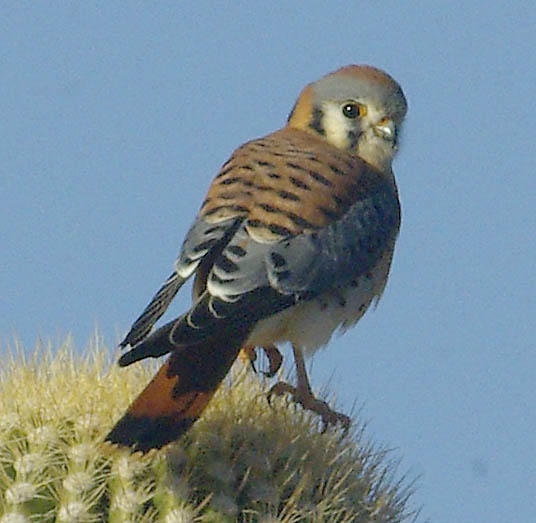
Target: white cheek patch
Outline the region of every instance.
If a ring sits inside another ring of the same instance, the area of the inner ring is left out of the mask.
[[[355,131],[353,123],[354,121],[347,118],[343,115],[340,106],[329,103],[325,103],[322,108],[324,115],[322,124],[326,134],[326,138],[328,142],[342,149],[347,149],[350,145],[351,141],[350,136],[350,132]]]

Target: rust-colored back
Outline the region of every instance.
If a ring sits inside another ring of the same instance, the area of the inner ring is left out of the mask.
[[[368,187],[367,178],[371,178],[371,183],[376,181],[380,174],[356,156],[334,147],[321,138],[305,131],[287,127],[264,138],[250,142],[239,148],[223,167],[211,186],[200,212],[205,220],[217,222],[232,216],[242,215],[248,218],[248,232],[255,238],[261,241],[275,240],[281,237],[319,228],[326,225],[344,213],[348,208]]]

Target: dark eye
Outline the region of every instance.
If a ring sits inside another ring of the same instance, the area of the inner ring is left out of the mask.
[[[364,106],[355,102],[350,102],[343,105],[342,111],[345,117],[352,119],[362,116],[366,115],[366,110]]]

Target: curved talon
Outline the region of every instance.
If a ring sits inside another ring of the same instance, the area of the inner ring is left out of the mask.
[[[274,346],[273,345],[266,347],[262,347],[269,361],[269,367],[268,371],[263,371],[263,373],[266,377],[270,378],[274,377],[280,368],[283,362],[283,358],[280,351]]]
[[[270,406],[271,404],[271,400],[274,395],[279,396],[284,395],[282,394],[288,393],[292,395],[293,397],[297,395],[297,389],[291,385],[285,382],[280,381],[271,387],[267,394],[267,400]]]
[[[261,371],[264,376],[271,378],[275,375],[282,365],[283,357],[278,349],[275,346],[271,345],[266,347],[261,347],[269,361],[269,367],[267,371]],[[255,362],[257,359],[257,351],[256,347],[250,346],[243,348],[240,354],[242,360],[245,364],[249,363],[256,374],[257,370],[255,366]]]
[[[321,417],[323,427],[321,432],[324,433],[330,425],[341,424],[345,433],[349,430],[351,423],[351,419],[346,415],[332,410],[326,402],[315,398],[311,391],[307,389],[300,389],[289,384],[281,381],[272,386],[267,395],[268,402],[271,406],[271,400],[274,395],[279,396],[287,393],[291,395],[294,402],[300,405],[306,410],[313,412]]]

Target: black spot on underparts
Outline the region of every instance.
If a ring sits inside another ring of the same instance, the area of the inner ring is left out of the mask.
[[[240,166],[239,168],[246,170],[250,170],[251,171],[255,169],[251,166],[247,164]]]
[[[241,257],[245,256],[247,253],[247,251],[241,247],[237,245],[228,245],[227,250],[236,256]]]
[[[308,173],[313,179],[322,184],[328,187],[330,187],[334,184],[332,182],[323,176],[319,173],[315,171],[309,171]]]
[[[358,286],[358,282],[357,280],[353,280],[350,282],[350,286],[353,288],[357,288]]]
[[[274,252],[270,255],[272,261],[274,265],[274,267],[278,268],[283,266],[286,265],[286,261],[284,257],[278,253]]]
[[[292,176],[290,176],[289,179],[292,184],[297,187],[304,190],[309,190],[311,189],[309,185],[302,181]]]
[[[323,127],[323,122],[324,114],[321,108],[315,107],[313,110],[311,120],[309,124],[309,127],[317,132],[322,135],[325,135],[325,131]]]
[[[274,172],[271,172],[266,175],[270,178],[276,179],[280,179],[281,177],[281,175]]]

